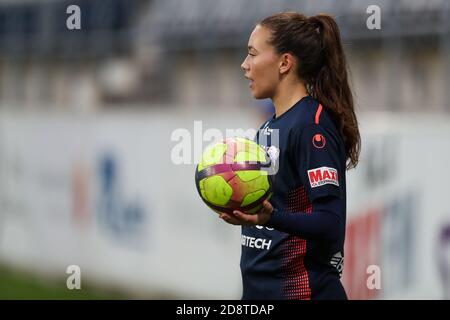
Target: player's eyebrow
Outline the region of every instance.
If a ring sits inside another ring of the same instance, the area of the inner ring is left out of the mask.
[[[248,45],[248,49],[249,51],[253,49],[254,51],[258,52],[253,46],[249,45]]]

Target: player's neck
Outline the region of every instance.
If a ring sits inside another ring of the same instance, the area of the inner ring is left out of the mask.
[[[294,83],[286,83],[278,87],[277,91],[273,97],[272,96],[272,101],[275,107],[275,114],[277,118],[294,106],[294,105],[304,97],[308,95],[307,91],[303,83],[296,82]]]

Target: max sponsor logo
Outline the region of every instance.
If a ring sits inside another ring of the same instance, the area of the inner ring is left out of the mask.
[[[328,167],[321,167],[313,169],[307,171],[311,187],[312,188],[321,186],[327,184],[332,184],[338,186],[339,186],[338,175],[338,173],[336,169]]]

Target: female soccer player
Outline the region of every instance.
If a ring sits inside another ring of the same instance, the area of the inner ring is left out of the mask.
[[[276,161],[278,169],[274,178],[273,195],[270,201],[265,201],[263,209],[258,214],[246,214],[237,210],[231,214],[223,213],[219,216],[228,223],[242,226],[242,252],[240,264],[243,284],[243,299],[347,299],[346,293],[340,281],[342,267],[346,217],[346,170],[357,166],[360,148],[360,135],[353,105],[353,100],[348,81],[346,61],[337,24],[331,16],[322,14],[308,18],[302,14],[289,12],[277,14],[266,18],[256,25],[249,39],[247,56],[241,66],[245,76],[250,82],[251,93],[257,99],[270,98],[275,106],[275,114],[263,124],[256,137],[257,142],[268,141],[277,129],[279,145],[264,145],[269,151],[274,148],[278,151],[272,153],[272,161]]]

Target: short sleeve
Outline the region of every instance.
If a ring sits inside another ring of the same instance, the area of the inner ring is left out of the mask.
[[[334,133],[317,124],[313,124],[305,127],[294,134],[294,154],[295,164],[298,169],[301,180],[306,189],[311,201],[322,197],[333,196],[343,199],[343,183],[341,177],[344,177],[342,170],[345,170],[345,166],[341,162],[340,150],[338,141]]]

